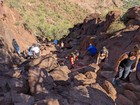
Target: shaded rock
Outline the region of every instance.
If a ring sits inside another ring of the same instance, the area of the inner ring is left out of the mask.
[[[0,91],[6,92],[10,90],[6,88],[6,85],[10,86],[8,84],[8,83],[10,79],[6,77],[2,76],[0,76]]]
[[[113,78],[113,73],[115,72],[111,71],[100,71],[101,76],[102,76],[107,79],[109,79]]]
[[[101,70],[102,68],[102,71],[113,71],[114,68],[108,63],[103,63],[102,66]]]
[[[140,71],[137,72],[137,77],[140,82]]]
[[[34,102],[34,98],[33,97],[22,93],[18,94],[16,93],[12,93],[12,100],[14,103],[14,105],[32,105]]]
[[[86,87],[84,86],[77,86],[79,87],[75,87],[71,89],[70,90],[69,95],[70,99],[69,100],[70,104],[73,104],[75,102],[88,103],[90,103],[89,93]]]
[[[77,103],[81,102],[79,103],[85,103],[80,105],[84,105],[91,105],[89,104],[94,105],[114,105],[114,103],[112,99],[103,92],[97,89],[88,87],[87,85],[87,87],[83,86],[80,86],[76,87],[70,90],[70,97],[73,97],[69,99],[70,104],[73,105],[76,101]]]
[[[131,101],[135,103],[137,101],[137,97],[136,96],[133,92],[129,90],[125,90],[124,92],[124,96],[125,96]]]
[[[51,89],[55,87],[55,85],[53,79],[49,76],[48,75],[47,71],[45,69],[41,69],[36,67],[37,68],[33,68],[29,69],[28,77],[28,81],[30,89],[31,95],[32,93],[36,100],[37,99],[44,99]]]
[[[116,104],[119,105],[134,105],[132,101],[131,101],[127,98],[124,96],[120,94],[118,96],[117,94]]]
[[[134,92],[134,93],[136,96],[139,101],[140,99],[140,92]]]
[[[8,84],[9,84],[10,89],[14,90],[18,92],[27,93],[29,88],[27,84],[27,81],[26,80],[21,78],[22,79],[12,78]]]
[[[4,75],[15,78],[19,78],[21,76],[21,72],[23,72],[19,69],[15,69],[17,70],[11,70],[4,73]]]
[[[136,21],[138,22],[131,22],[131,24],[134,25],[140,25],[140,14],[139,10],[140,12],[140,7],[138,5],[137,7],[133,7],[129,9],[128,10],[125,15],[126,15],[126,19],[129,21],[131,20]],[[129,22],[129,23],[130,23],[130,22]]]
[[[130,82],[133,82],[137,80],[136,76],[136,72],[132,72],[131,74],[130,72],[129,78]]]
[[[121,84],[123,85],[125,89],[133,91],[140,92],[140,85],[136,85],[132,83],[125,83]]]
[[[138,101],[136,105],[140,105],[140,101]]]

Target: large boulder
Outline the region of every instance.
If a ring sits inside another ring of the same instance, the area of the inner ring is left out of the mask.
[[[103,85],[104,87],[104,88],[109,95],[115,100],[116,98],[116,94],[117,94],[116,90],[113,86],[109,81],[105,80]]]

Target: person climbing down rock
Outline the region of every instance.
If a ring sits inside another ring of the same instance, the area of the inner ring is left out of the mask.
[[[33,45],[30,50],[33,54],[33,58],[39,57],[40,55],[40,49],[38,45],[37,44],[33,44]]]
[[[137,65],[139,61],[140,57],[140,48],[137,44],[134,48],[135,49],[131,52],[132,51],[128,52],[127,52],[123,54],[122,54],[116,63],[115,67],[115,71],[114,76],[115,76],[112,81],[112,82],[114,85],[118,83],[116,82],[120,82],[120,80],[125,80],[129,74],[129,73],[134,72],[136,71]],[[134,67],[132,66],[134,63]]]
[[[107,48],[106,48],[104,45],[102,49],[98,54],[96,64],[101,64],[103,62],[107,62],[108,60],[108,53],[109,53]]]
[[[20,48],[15,39],[13,39],[12,42],[12,44],[16,53],[19,55],[17,56],[21,56],[20,52]]]
[[[87,48],[87,53],[91,56],[95,56],[97,53],[97,48],[90,43],[88,49]]]

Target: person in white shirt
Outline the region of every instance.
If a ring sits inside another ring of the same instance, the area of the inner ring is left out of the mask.
[[[31,49],[30,51],[32,52],[34,58],[35,56],[39,57],[40,53],[40,49],[38,45],[36,44],[34,44]]]

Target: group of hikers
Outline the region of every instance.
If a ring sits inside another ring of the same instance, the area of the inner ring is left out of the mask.
[[[30,47],[26,48],[28,49],[22,52],[20,51],[20,47],[15,39],[13,39],[12,42],[13,48],[14,46],[14,50],[18,55],[19,57],[23,57],[27,59],[30,58],[35,58],[40,56],[40,51],[39,44],[37,44],[33,43]]]
[[[135,72],[138,64],[139,63],[140,55],[140,47],[137,45],[136,45],[133,50],[134,51],[126,52],[120,56],[120,57],[117,61],[115,65],[114,76],[113,80],[112,81],[112,82],[114,85],[118,83],[119,83],[120,80],[125,80],[131,72]],[[108,57],[109,53],[108,49],[104,46],[102,48],[99,52],[96,47],[90,43],[88,48],[87,49],[86,54],[87,54],[92,57],[98,56],[96,57],[96,61],[95,63],[100,66],[103,62],[107,62],[108,61]],[[35,58],[40,56],[40,49],[39,44],[32,44],[32,46],[27,49],[27,51],[23,52],[27,54],[26,58]],[[70,69],[73,69],[75,64],[78,60],[80,55],[80,52],[78,50],[74,50],[76,51],[70,53],[69,56],[69,60],[71,65]],[[20,52],[20,48],[15,39],[13,39],[12,43],[16,53],[20,56],[26,55]],[[64,49],[64,42],[62,41],[60,41],[59,45],[61,49]],[[54,45],[56,46],[58,44],[56,40],[54,40]]]
[[[137,68],[138,62],[139,64],[140,54],[140,47],[137,45],[135,45],[133,51],[123,53],[119,58],[116,63],[115,65],[114,72],[114,77],[112,81],[112,84],[117,85],[121,85],[120,82],[121,84],[121,80],[127,80],[127,78],[131,72],[135,72]],[[100,63],[101,65],[103,62],[107,62],[108,60],[108,56],[109,52],[107,48],[104,45],[102,48],[98,53],[97,48],[90,43],[88,48],[87,49],[88,54],[93,57],[96,55],[97,55],[96,60],[96,62],[95,63],[101,67]],[[76,60],[77,62],[79,54],[78,52],[74,52],[76,53],[71,53],[70,60],[72,67],[73,69],[73,66]]]

